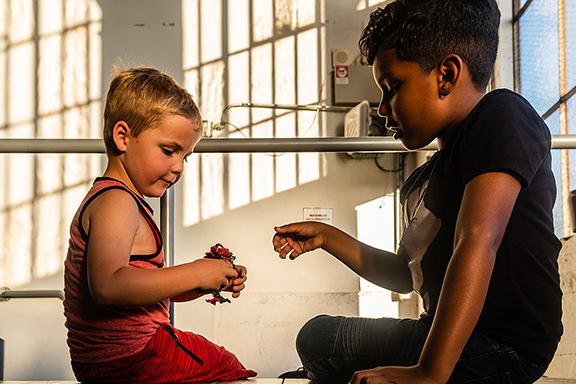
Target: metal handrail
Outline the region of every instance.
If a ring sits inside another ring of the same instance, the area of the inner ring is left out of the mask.
[[[64,301],[64,292],[61,290],[11,290],[5,286],[0,289],[0,302],[4,302],[14,298],[58,298]]]
[[[407,151],[400,142],[389,136],[379,136],[375,137],[329,137],[307,138],[203,138],[195,148],[195,153],[271,153],[294,152],[368,152],[395,153]],[[22,139],[2,138],[0,142],[0,153],[105,153],[105,148],[101,139]],[[576,149],[576,135],[552,135],[552,149]],[[429,151],[438,149],[435,141],[418,151]]]

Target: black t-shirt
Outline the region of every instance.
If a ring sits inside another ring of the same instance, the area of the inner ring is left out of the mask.
[[[412,173],[401,190],[405,221],[405,227],[397,255],[408,258],[414,289],[423,297],[425,312],[423,319],[431,320],[435,313],[444,276],[453,251],[455,227],[465,186],[472,178],[487,172],[505,172],[516,178],[522,186],[497,255],[487,297],[476,329],[514,348],[517,352],[539,365],[548,363],[552,358],[562,333],[561,314],[561,293],[559,282],[557,259],[561,244],[554,233],[552,211],[556,196],[555,180],[551,170],[550,135],[548,127],[526,100],[516,93],[506,90],[496,90],[486,95],[462,123],[452,139],[425,164]]]

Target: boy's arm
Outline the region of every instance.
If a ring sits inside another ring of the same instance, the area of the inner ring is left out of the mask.
[[[407,293],[412,291],[412,280],[407,261],[393,253],[374,248],[361,242],[337,228],[320,222],[310,221],[306,222],[294,223],[274,228],[277,232],[273,238],[273,245],[281,258],[289,257],[294,259],[303,253],[319,248],[324,249],[346,265],[360,276],[382,287],[401,293]]]
[[[465,345],[473,331],[481,313],[485,300],[495,261],[496,253],[500,245],[521,186],[515,178],[505,173],[492,172],[480,175],[471,180],[466,186],[455,233],[454,252],[445,276],[435,317],[418,364],[413,367],[382,367],[371,370],[356,372],[351,384],[367,383],[446,383],[450,376]]]
[[[147,226],[141,227],[141,216],[136,203],[130,195],[120,190],[110,190],[101,195],[90,204],[86,212],[89,228],[89,238],[87,253],[87,263],[88,283],[94,300],[100,305],[113,306],[140,306],[155,303],[168,298],[180,295],[198,288],[205,289],[217,289],[228,284],[228,279],[237,278],[237,273],[230,263],[223,260],[209,259],[199,259],[193,262],[167,268],[149,269],[135,268],[128,265],[134,242],[140,231],[151,231]]]

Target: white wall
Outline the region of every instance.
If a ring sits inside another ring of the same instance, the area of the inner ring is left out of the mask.
[[[574,257],[576,253],[576,235],[562,240],[563,247],[560,253],[558,262],[561,282],[561,288],[563,292],[563,313],[562,320],[564,328],[564,333],[553,360],[546,374],[549,377],[576,379],[576,272],[576,258]]]

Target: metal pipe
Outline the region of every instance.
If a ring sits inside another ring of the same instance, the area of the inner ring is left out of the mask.
[[[171,266],[174,265],[174,194],[174,188],[169,188],[161,198],[160,205],[160,222],[161,234],[164,244],[164,256],[167,261],[167,266]],[[174,303],[170,301],[169,308],[169,319],[171,324],[174,325]]]
[[[250,103],[244,102],[246,103],[238,103],[227,105],[224,109],[221,115],[221,121],[225,121],[225,118],[229,110],[233,108],[248,108],[271,109],[291,110],[302,111],[316,111],[327,112],[346,113],[350,111],[353,107],[336,106],[314,105],[293,105],[271,104]]]
[[[0,293],[0,302],[4,302],[14,298],[58,298],[64,301],[64,292],[61,290],[11,290],[5,287],[3,287]]]
[[[5,350],[5,343],[4,339],[0,338],[0,381],[2,381],[4,380],[4,376]]]
[[[203,138],[195,148],[195,153],[272,153],[295,152],[337,152],[398,153],[407,151],[400,142],[389,136],[379,136],[375,137],[331,137],[309,138]],[[101,139],[0,139],[0,153],[105,153],[104,146]],[[576,135],[552,135],[552,149],[576,149]],[[417,151],[429,151],[438,149],[435,141]]]

